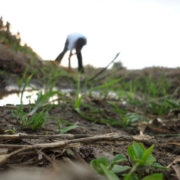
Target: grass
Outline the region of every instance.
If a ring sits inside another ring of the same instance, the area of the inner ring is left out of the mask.
[[[61,134],[66,133],[69,131],[70,131],[79,127],[77,124],[73,124],[67,121],[65,121],[60,118],[57,119],[59,133]]]
[[[179,108],[178,101],[169,95],[170,90],[171,88],[172,82],[162,75],[161,75],[155,79],[151,76],[142,76],[132,79],[134,80],[127,81],[124,79],[121,80],[119,84],[117,84],[113,87],[113,91],[116,91],[119,97],[119,99],[123,99],[129,104],[133,107],[137,107],[142,110],[146,113],[150,113],[156,115],[158,115],[167,114],[173,110],[171,109],[175,109]]]
[[[99,123],[117,127],[126,128],[135,124],[134,129],[138,124],[133,122],[149,121],[147,114],[154,115],[158,117],[162,115],[168,115],[169,113],[180,109],[180,101],[169,95],[172,83],[163,76],[159,76],[155,80],[153,76],[141,76],[127,81],[126,77],[121,77],[114,79],[111,77],[104,79],[104,83],[96,85],[90,84],[86,81],[86,83],[82,85],[81,80],[81,75],[77,75],[76,79],[71,75],[67,74],[65,71],[61,71],[50,64],[48,64],[40,69],[42,79],[44,86],[45,92],[39,91],[34,105],[28,106],[23,105],[23,95],[26,89],[30,84],[31,80],[38,75],[36,70],[30,73],[27,69],[25,70],[21,78],[17,79],[18,85],[21,92],[20,100],[21,104],[12,113],[13,117],[25,128],[35,131],[43,127],[49,119],[54,119],[57,123],[58,132],[62,134],[70,131],[79,127],[76,122],[72,123],[59,116],[58,117],[50,116],[49,113],[54,105],[49,104],[49,101],[53,96],[64,97],[63,103],[71,103],[73,109],[81,118],[95,123]],[[110,180],[119,180],[119,178],[126,180],[137,179],[141,179],[145,180],[154,179],[160,180],[164,178],[162,173],[157,173],[151,174],[149,169],[159,169],[159,172],[165,168],[156,162],[156,160],[152,153],[154,146],[153,145],[146,149],[143,144],[133,142],[133,144],[129,146],[127,151],[128,157],[121,155],[117,155],[110,161],[105,157],[99,158],[91,161],[91,166],[99,173],[105,176]],[[75,82],[76,91],[75,96],[73,96],[68,99],[60,91],[54,90],[60,79],[65,77],[72,84]],[[109,98],[109,93],[115,93],[117,98]],[[98,92],[100,95],[96,98],[93,97],[93,92]],[[16,132],[10,129],[6,132]]]
[[[50,104],[50,99],[55,96],[64,97],[63,103],[68,103],[72,105],[74,111],[83,119],[96,123],[106,124],[111,126],[127,128],[128,126],[132,126],[134,122],[149,121],[148,114],[156,116],[154,117],[167,116],[172,112],[180,112],[180,100],[174,95],[177,95],[179,91],[179,87],[173,90],[173,81],[162,74],[144,74],[136,76],[132,76],[124,75],[118,76],[118,70],[107,70],[107,74],[97,80],[92,82],[88,82],[88,74],[86,76],[85,83],[82,84],[80,75],[75,76],[68,73],[50,63],[47,63],[38,70],[34,69],[31,73],[27,68],[21,76],[17,78],[17,83],[21,92],[20,103],[12,113],[14,118],[25,128],[36,130],[42,128],[49,119],[53,119],[57,122],[57,126],[59,133],[65,133],[79,127],[76,123],[71,123],[61,117],[50,116],[49,113],[54,105]],[[116,155],[111,162],[105,157],[100,158],[92,161],[91,166],[99,173],[104,175],[111,180],[119,180],[119,175],[124,179],[141,179],[145,180],[152,179],[162,179],[162,173],[155,174],[151,174],[147,176],[149,168],[154,168],[163,169],[163,167],[157,163],[155,158],[152,153],[154,147],[153,145],[146,149],[143,144],[133,142],[133,144],[128,147],[127,153],[131,163],[130,165],[125,155]],[[3,43],[24,54],[32,55],[31,56],[30,66],[34,66],[34,57],[38,56],[31,48],[26,45],[22,46],[19,37],[16,35],[12,35],[8,26],[1,23],[0,30],[0,39]],[[37,99],[33,105],[29,106],[25,106],[23,103],[23,98],[25,90],[29,86],[33,78],[39,79],[44,86],[44,92],[38,91]],[[67,82],[75,86],[76,90],[75,96],[68,98],[59,91],[55,90],[55,86],[62,80],[69,81]],[[93,95],[94,92],[98,92],[100,96],[95,98]],[[116,98],[110,98],[109,93],[114,93]],[[15,132],[15,130],[8,129],[7,132]],[[0,75],[4,75],[5,71],[0,71]]]
[[[129,81],[124,80],[127,78],[123,77],[116,79],[110,79],[108,76],[108,81],[101,85],[94,87],[91,84],[89,94],[83,95],[81,94],[83,90],[80,86],[80,81],[81,80],[77,79],[77,84],[76,95],[74,103],[74,108],[79,115],[83,118],[93,122],[107,124],[114,126],[121,126],[125,128],[132,125],[133,122],[140,121],[149,121],[149,119],[144,116],[137,113],[128,112],[128,110],[119,108],[123,102],[132,109],[135,108],[145,114],[147,113],[159,116],[162,115],[167,115],[174,110],[180,109],[179,102],[178,100],[172,98],[168,98],[168,93],[171,87],[171,81],[166,78],[162,75],[158,76],[155,80],[151,75],[149,76],[141,76]],[[84,97],[89,95],[92,99],[94,91],[99,93],[99,101],[105,101],[104,107],[100,105],[93,104],[93,106],[91,102],[86,102],[82,99],[87,99]],[[116,100],[119,100],[119,103],[113,103],[113,99],[111,104],[108,103],[109,96],[109,92],[114,92],[117,96]],[[115,113],[109,116],[106,112]],[[107,108],[106,105],[108,104],[110,105]],[[87,91],[86,87],[83,88]],[[116,118],[118,114],[119,118]]]
[[[125,128],[132,125],[133,122],[138,121],[148,121],[148,118],[142,115],[138,115],[138,113],[132,113],[125,109],[120,108],[123,101],[131,108],[135,108],[140,110],[146,113],[157,115],[162,115],[167,114],[172,111],[180,108],[179,101],[172,98],[168,98],[168,92],[171,86],[171,82],[161,75],[157,78],[158,80],[154,82],[154,78],[151,76],[138,77],[133,80],[127,81],[126,82],[125,77],[109,80],[109,82],[94,87],[91,83],[90,89],[87,94],[83,94],[84,91],[87,92],[88,82],[86,82],[82,87],[80,79],[82,75],[78,75],[76,79],[76,94],[73,101],[72,100],[74,110],[83,118],[90,121],[97,123],[108,124],[112,126],[121,126]],[[26,118],[23,112],[23,107],[18,113],[20,118],[21,115],[25,121],[30,115],[37,120],[38,113],[43,104],[47,103],[48,105],[48,100],[55,95],[62,96],[62,93],[53,90],[55,85],[57,84],[57,79],[64,76],[73,80],[72,75],[67,74],[62,71],[56,71],[52,69],[51,64],[41,69],[44,75],[42,81],[46,82],[44,86],[45,90],[44,94],[39,91],[37,99],[33,108],[28,113]],[[22,102],[23,93],[26,87],[34,76],[35,72],[29,75],[27,69],[23,74],[22,78],[18,79],[18,86],[22,89],[21,98],[21,106]],[[98,101],[103,102],[103,98],[105,103],[106,104],[101,103],[100,105],[89,102],[86,101],[86,96],[93,98],[93,92],[98,91],[101,97]],[[116,93],[118,102],[114,103],[113,100],[110,104],[108,101],[109,96],[109,92]],[[46,110],[42,110],[40,117],[42,117]],[[45,122],[46,118],[43,118]],[[142,82],[144,83],[142,87]]]
[[[124,128],[131,126],[133,122],[142,121],[150,121],[145,116],[130,112],[126,107],[122,108],[122,101],[126,101],[129,107],[143,108],[144,113],[148,112],[154,114],[159,115],[168,113],[180,107],[179,101],[167,98],[167,94],[169,86],[165,87],[164,83],[160,83],[164,87],[158,88],[163,90],[165,97],[157,90],[154,82],[149,82],[153,80],[148,78],[146,86],[152,86],[147,92],[147,87],[143,87],[145,91],[144,93],[142,89],[140,93],[138,92],[139,84],[132,82],[127,82],[126,86],[123,78],[120,78],[96,87],[89,90],[90,94],[92,95],[93,90],[98,90],[101,94],[105,95],[103,100],[93,99],[87,102],[85,93],[82,95],[83,90],[88,88],[84,86],[82,90],[79,74],[76,80],[76,91],[75,96],[72,101],[73,109],[84,119],[98,123],[108,124],[112,126],[120,126]],[[154,145],[146,149],[141,143],[132,142],[134,143],[129,146],[127,152],[128,156],[132,163],[132,166],[129,165],[126,156],[122,155],[117,155],[110,161],[105,157],[99,158],[91,161],[91,166],[99,173],[105,176],[110,180],[119,180],[119,176],[125,180],[134,179],[144,179],[142,180],[155,179],[159,180],[163,179],[163,174],[161,173],[148,174],[150,168],[159,169],[165,169],[164,167],[157,163],[155,158],[152,153]],[[50,117],[48,113],[52,106],[48,105],[48,102],[51,97],[55,95],[62,96],[61,92],[52,90],[56,83],[55,77],[59,77],[59,74],[57,73],[47,81],[46,87],[47,89],[44,94],[40,90],[37,99],[34,105],[28,112],[22,104],[21,108],[17,108],[13,113],[13,116],[26,128],[31,128],[33,131],[42,127]],[[73,124],[58,117],[56,119],[59,133],[65,133],[79,127],[75,123]],[[19,85],[22,86],[22,98],[23,92],[33,76],[25,73],[19,81]],[[110,101],[106,95],[111,90],[117,94],[119,101]],[[119,88],[116,87],[119,83]],[[47,103],[47,106],[43,105]]]
[[[115,86],[115,88],[118,92],[119,88],[122,90],[133,93],[137,94],[141,94],[146,95],[151,97],[155,97],[166,96],[171,86],[171,81],[167,79],[164,75],[161,75],[155,78],[151,75],[145,76],[147,75],[141,75],[127,81],[126,77],[122,78],[122,80],[119,85]]]
[[[34,105],[26,107],[23,103],[23,95],[26,89],[26,88],[30,86],[30,82],[34,74],[34,70],[29,76],[29,74],[28,70],[25,70],[21,78],[18,78],[17,81],[19,88],[20,92],[21,90],[20,97],[20,106],[18,107],[14,110],[12,112],[13,117],[25,128],[31,129],[34,130],[42,128],[45,124],[47,120],[51,118],[48,112],[54,106],[49,103],[50,99],[55,96],[61,97],[65,95],[59,91],[53,89],[56,83],[56,80],[55,80],[51,77],[47,80],[44,86],[44,92],[41,91],[43,90],[39,90],[37,94],[37,98],[34,104]],[[64,133],[69,131],[78,127],[76,124],[72,124],[60,119],[61,118],[56,118],[57,124],[58,125],[59,133]],[[58,72],[52,73],[54,78],[59,76],[59,70]],[[28,97],[29,100],[32,97]],[[43,67],[42,70],[44,70]]]
[[[121,126],[124,128],[127,128],[125,127],[129,126],[134,122],[140,121],[144,121],[148,122],[150,120],[146,118],[146,117],[138,115],[139,114],[129,112],[126,110],[120,109],[116,104],[112,104],[113,108],[114,106],[115,113],[116,111],[122,120]]]

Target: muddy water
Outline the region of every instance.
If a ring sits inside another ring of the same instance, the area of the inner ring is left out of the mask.
[[[0,106],[11,105],[17,105],[21,104],[21,91],[16,85],[13,85],[6,87],[5,92],[0,94]],[[23,104],[34,104],[37,99],[39,91],[42,91],[43,94],[44,90],[45,89],[32,90],[36,88],[34,86],[32,89],[32,86],[26,88],[26,91],[24,91],[22,100]],[[118,99],[118,97],[117,93],[113,92],[108,92],[107,94],[103,94],[97,91],[92,91],[91,93],[88,91],[84,91],[86,92],[82,92],[80,95],[90,96],[94,98],[101,99],[105,98],[112,99]],[[68,96],[74,95],[75,94],[75,90],[73,89],[62,89],[54,88],[54,90],[58,90],[62,92],[64,94]],[[54,104],[57,104],[58,102],[53,100],[59,99],[58,98],[56,95],[52,97],[51,96],[50,101],[53,101]]]
[[[5,91],[1,92],[0,97],[0,106],[11,105],[17,105],[21,104],[21,91],[23,90],[19,90],[18,86],[14,85],[10,85],[5,88]],[[23,104],[34,104],[37,99],[39,91],[42,91],[42,94],[45,90],[43,89],[33,90],[38,88],[36,86],[36,88],[31,86],[32,87],[27,87],[23,94],[22,100]],[[61,89],[60,91],[65,94],[71,96],[69,95],[75,91],[72,89]],[[58,98],[56,95],[51,98],[50,97],[50,101],[52,101]],[[54,88],[54,90],[58,90],[58,88]],[[58,102],[54,101],[55,104]]]
[[[20,104],[20,100],[21,94],[16,92],[9,92],[6,94],[2,97],[1,96],[0,102],[0,106],[9,105],[16,105]],[[23,104],[29,104],[34,103],[37,97],[37,92],[33,91],[25,91],[23,97]]]

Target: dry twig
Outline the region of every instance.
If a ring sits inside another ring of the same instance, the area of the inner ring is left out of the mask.
[[[86,143],[84,144],[90,143],[94,143],[98,141],[112,141],[116,140],[121,141],[132,141],[134,140],[148,143],[152,144],[153,142],[154,144],[153,139],[147,138],[149,139],[141,138],[137,138],[137,136],[131,136],[123,135],[119,133],[107,133],[109,134],[97,135],[90,137],[79,138],[75,139],[67,140],[63,140],[50,143],[45,143],[30,145],[24,145],[6,144],[0,144],[0,148],[21,148],[17,150],[16,150],[11,153],[3,155],[0,155],[0,165],[4,164],[10,157],[19,153],[23,151],[26,151],[36,149],[42,149],[63,148],[67,148],[75,146],[73,145],[77,146],[78,143]]]

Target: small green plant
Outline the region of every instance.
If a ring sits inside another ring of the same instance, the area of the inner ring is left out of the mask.
[[[80,93],[80,78],[78,75],[77,82],[77,86],[75,99],[74,106],[75,111],[79,112],[80,110],[80,106],[82,102],[82,100],[84,96],[83,97]]]
[[[131,120],[130,122],[126,116],[127,112],[127,111],[120,109],[117,105],[113,104],[112,104],[114,108],[114,109],[118,114],[122,120],[122,124],[121,122],[122,126],[123,128],[124,126],[124,128],[130,125],[131,124]]]
[[[131,125],[133,122],[140,121],[147,121],[145,122],[149,121],[146,117],[138,115],[139,114],[127,112],[127,110],[120,109],[116,104],[112,104],[111,102],[111,104],[114,108],[114,109],[118,114],[122,120],[122,123],[121,124],[123,128],[124,128]]]
[[[47,104],[50,98],[55,95],[60,95],[62,94],[58,91],[50,91],[44,94],[43,94],[41,90],[40,92],[39,90],[37,99],[32,109],[29,109],[28,113],[27,110],[25,112],[25,107],[22,103],[20,106],[20,107],[15,109],[12,113],[13,117],[22,124],[22,126],[26,128],[30,128],[33,130],[38,129],[36,128],[41,128],[45,123],[48,118],[49,117],[48,112],[52,107],[52,106]]]
[[[142,170],[145,171],[149,171],[147,170],[151,167],[159,168],[163,168],[166,169],[158,163],[157,163],[155,158],[152,154],[152,151],[154,147],[154,145],[153,145],[147,149],[145,148],[143,144],[135,142],[133,142],[133,144],[128,147],[128,154],[131,159],[132,160],[134,164],[129,173],[125,175],[124,179],[127,180],[131,178],[132,177],[138,177],[138,175],[134,172],[138,171],[138,168],[140,167],[144,167],[146,168]],[[140,172],[143,171],[141,170],[143,169],[139,170],[139,174],[141,175],[145,172]]]
[[[146,174],[151,167],[163,169],[167,169],[158,163],[157,164],[156,160],[152,154],[152,151],[154,147],[154,145],[147,149],[141,143],[133,142],[133,144],[128,147],[128,154],[133,163],[132,167],[125,165],[118,165],[121,163],[126,163],[126,165],[128,161],[127,158],[123,155],[116,155],[110,163],[106,157],[98,158],[99,159],[92,160],[90,164],[93,169],[95,169],[97,173],[104,175],[110,180],[119,180],[119,178],[116,174],[123,176],[123,180],[138,180],[143,177],[143,178],[143,180],[149,180],[155,178],[153,179],[161,180],[163,179],[163,175],[162,173],[158,173],[152,174],[148,176],[142,177]],[[125,172],[129,171],[129,173]]]
[[[157,115],[166,114],[170,112],[170,109],[169,102],[165,100],[164,100],[160,102],[154,101],[149,102],[149,109],[151,113]]]
[[[30,116],[34,114],[41,106],[48,103],[49,99],[55,95],[61,95],[59,96],[63,95],[58,91],[50,91],[43,94],[42,91],[40,91],[38,92],[37,101],[36,99],[33,109],[27,114]]]
[[[166,78],[163,74],[162,74],[157,77],[150,75],[141,75],[134,78],[133,77],[129,79],[125,77],[124,77],[120,83],[121,84],[117,84],[114,88],[118,90],[124,90],[124,91],[140,95],[146,95],[154,98],[159,97],[166,96],[172,84],[170,80]]]
[[[62,134],[72,130],[73,129],[80,127],[79,126],[75,124],[73,124],[64,120],[62,120],[59,118],[57,119],[58,125],[58,129],[60,134]],[[64,124],[68,125],[64,127]]]
[[[78,76],[77,81],[77,86],[75,98],[74,105],[73,104],[74,109],[79,115],[88,120],[93,121],[95,122],[96,120],[88,116],[84,113],[81,111],[80,106],[85,104],[82,102],[84,101],[82,101],[84,97],[84,95],[81,95],[80,92],[81,87],[80,86],[80,76]]]
[[[27,115],[29,114],[25,112],[24,109],[20,108],[18,108],[12,112],[12,116],[18,121],[19,121],[21,125],[22,124],[23,127],[32,129],[33,130],[38,129],[36,128],[41,128],[44,124],[48,118],[48,110],[46,109],[44,109],[37,113],[31,114],[33,115]]]
[[[111,86],[112,86],[118,83],[123,79],[121,78],[117,78],[119,79],[112,79],[110,80],[106,83],[102,85],[96,86],[98,87],[94,87],[90,90],[93,91],[103,89],[104,90],[110,87]]]
[[[116,155],[110,163],[109,161],[106,157],[102,157],[91,161],[90,164],[92,168],[96,170],[99,174],[104,175],[110,180],[119,180],[118,175],[117,177],[116,173],[122,173],[126,171],[131,168],[129,166],[125,166],[119,165],[119,163],[126,162],[127,162],[127,158],[123,155]]]
[[[23,104],[23,97],[25,90],[25,89],[28,85],[33,76],[33,74],[32,74],[30,75],[26,78],[27,79],[22,78],[22,82],[18,82],[20,83],[18,84],[22,86],[23,80],[24,82],[22,89],[20,100],[21,107]],[[27,71],[26,70],[24,74],[26,74]]]

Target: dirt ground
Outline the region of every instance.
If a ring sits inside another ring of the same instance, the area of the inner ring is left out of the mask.
[[[4,106],[0,107],[0,171],[4,172],[8,170],[16,170],[23,167],[34,168],[49,168],[56,162],[68,162],[77,161],[85,164],[89,163],[92,159],[104,156],[110,159],[117,154],[123,154],[127,156],[127,147],[135,140],[143,143],[147,147],[153,144],[155,145],[153,152],[153,154],[157,161],[164,166],[169,166],[172,162],[180,156],[180,111],[173,112],[165,116],[158,117],[154,115],[148,115],[153,123],[149,124],[144,124],[145,130],[143,131],[144,135],[149,135],[150,139],[144,136],[140,135],[141,126],[137,124],[131,127],[123,128],[119,126],[113,127],[107,124],[100,124],[86,120],[76,112],[71,103],[64,103],[60,105],[54,105],[49,111],[49,116],[59,118],[72,123],[76,123],[79,127],[70,131],[67,136],[59,135],[57,120],[49,118],[44,127],[35,131],[23,128],[19,123],[12,115],[12,112],[17,106]],[[121,120],[121,119],[108,110],[109,106],[107,100],[100,101],[92,98],[85,100],[89,103],[93,105],[93,103],[104,109],[107,116]],[[10,81],[14,81],[13,76],[12,78],[1,75],[0,76],[1,85],[0,98],[3,96],[4,88]],[[178,87],[180,72],[179,70],[168,69],[169,76],[174,77],[174,81]],[[175,171],[172,167],[169,171],[163,171],[165,179],[178,179],[176,175]],[[132,75],[127,76],[130,78],[135,76],[133,74],[146,73],[150,73],[148,68],[145,70],[132,72]],[[4,69],[8,68],[6,65],[2,66]],[[162,122],[158,122],[158,118],[161,118]],[[105,137],[96,137],[100,134]],[[119,138],[116,138],[112,135],[118,135]],[[31,107],[27,105],[27,111]],[[91,137],[95,137],[94,139],[87,139]],[[18,68],[18,72],[23,69]],[[128,109],[131,111],[136,111],[133,109]],[[65,82],[61,84],[58,85],[64,85]],[[69,84],[65,84],[66,88]],[[131,165],[131,161],[129,161],[129,165]],[[58,146],[57,143],[61,143]]]

